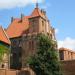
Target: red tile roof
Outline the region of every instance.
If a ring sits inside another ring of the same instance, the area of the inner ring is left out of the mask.
[[[38,8],[35,8],[30,16],[32,16],[29,18],[38,17],[39,16],[43,18],[45,17],[43,13],[44,12],[40,12],[42,11]]]
[[[35,8],[31,15],[31,19],[33,17],[41,16],[42,18],[43,16],[39,8]]]
[[[10,44],[10,41],[5,31],[1,26],[0,28],[0,41],[4,42],[8,44]]]
[[[13,21],[7,29],[7,34],[8,34],[10,38],[18,37],[22,35],[27,29],[28,31],[29,25],[29,20],[28,22],[29,16],[26,16],[22,18],[22,22],[21,19],[14,19]]]
[[[40,10],[39,8],[35,8],[30,16],[27,16],[23,17],[22,21],[21,23],[21,19],[17,19],[19,18],[13,20],[13,21],[7,29],[7,34],[8,34],[10,38],[18,37],[23,35],[23,33],[27,31],[29,27],[29,18],[31,18],[39,16],[44,17],[44,16]]]

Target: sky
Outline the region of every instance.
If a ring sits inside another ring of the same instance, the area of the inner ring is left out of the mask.
[[[75,50],[75,0],[38,0],[39,5],[40,10],[41,9],[44,9],[45,10],[48,17],[52,26],[55,28],[57,41],[58,41],[58,46],[59,48],[62,47],[68,48],[74,50]],[[37,1],[37,0],[0,0],[0,25],[2,25],[2,27],[6,28],[10,25],[11,21],[11,17],[13,16],[15,18],[19,18],[21,17],[21,13],[23,13],[25,15],[30,15],[32,11],[35,7],[35,5]]]

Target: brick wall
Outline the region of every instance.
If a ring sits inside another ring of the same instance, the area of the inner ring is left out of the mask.
[[[17,71],[16,70],[12,70],[4,69],[0,69],[0,75],[16,75],[17,73]]]
[[[68,61],[61,61],[61,63],[62,71],[63,75],[75,75],[75,60],[70,60]]]
[[[61,68],[63,75],[75,75],[75,60],[71,60],[67,61],[61,61]],[[10,70],[6,69],[0,69],[0,75],[35,75],[35,73],[29,68],[24,68],[26,69],[18,70],[14,70],[8,69]]]
[[[6,69],[0,69],[0,75],[35,75],[35,73],[29,68],[24,68],[26,69],[18,70]]]

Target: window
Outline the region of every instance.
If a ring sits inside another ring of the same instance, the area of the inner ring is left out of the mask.
[[[6,66],[3,64],[2,63],[1,68],[4,68]]]
[[[29,41],[29,49],[34,50],[34,41]]]
[[[32,50],[34,50],[34,41],[32,41]]]
[[[29,49],[32,49],[31,41],[29,41]]]
[[[52,35],[53,34],[50,34],[51,40],[53,38]]]
[[[37,31],[36,30],[36,23],[37,25],[36,20],[33,20],[32,23],[33,26],[32,27],[33,32]]]
[[[44,26],[44,21],[42,21],[42,26]]]
[[[17,39],[13,39],[12,41],[12,45],[15,46],[16,46],[17,41],[15,40]]]
[[[42,21],[42,31],[43,33],[45,28],[44,27],[44,21]]]
[[[59,54],[60,60],[64,60],[64,52],[63,51],[59,51]]]

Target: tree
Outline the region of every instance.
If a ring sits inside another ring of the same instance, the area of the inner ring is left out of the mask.
[[[60,69],[60,65],[58,64],[60,64],[58,60],[58,51],[56,47],[56,42],[51,39],[47,36],[43,34],[42,34],[37,37],[38,43],[37,52],[29,58],[28,63],[30,68],[32,68],[32,69],[36,74],[37,75],[61,75]]]
[[[4,54],[9,52],[9,48],[4,45],[1,45],[0,43],[0,62],[1,64],[2,60]]]

